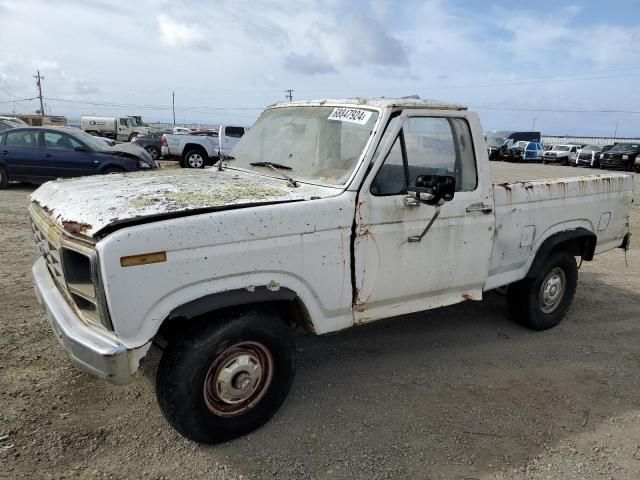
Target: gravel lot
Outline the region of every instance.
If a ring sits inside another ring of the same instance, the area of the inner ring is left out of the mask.
[[[184,439],[167,426],[156,403],[153,385],[157,356],[148,359],[132,384],[118,388],[73,368],[54,338],[34,295],[29,271],[35,255],[26,209],[27,197],[34,187],[13,184],[0,195],[0,478],[137,478],[194,479],[334,478],[365,479],[396,478],[437,479],[640,479],[640,181],[637,175],[632,224],[635,240],[629,254],[614,250],[582,266],[575,303],[561,326],[543,333],[532,333],[508,321],[504,297],[489,293],[484,301],[388,320],[328,337],[299,336],[298,374],[290,396],[276,417],[260,430],[244,438],[219,446],[200,446]]]

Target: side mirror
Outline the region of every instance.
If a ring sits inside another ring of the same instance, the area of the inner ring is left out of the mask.
[[[407,192],[409,193],[420,202],[431,205],[440,205],[445,202],[452,200],[455,194],[455,190],[456,182],[454,177],[449,176],[427,175],[421,175],[416,178],[415,187],[407,187]]]

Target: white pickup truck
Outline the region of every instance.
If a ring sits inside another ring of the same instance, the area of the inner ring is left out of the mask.
[[[164,134],[161,145],[163,159],[178,159],[182,168],[203,168],[208,164],[212,164],[216,162],[221,154],[226,155],[243,135],[247,129],[246,127],[230,126],[221,125],[218,130],[217,134],[212,134],[207,130],[204,135],[197,132],[191,132],[187,134],[182,133]]]
[[[56,336],[76,365],[117,385],[129,382],[153,343],[163,351],[155,379],[159,406],[171,425],[188,438],[201,442],[217,442],[245,434],[266,422],[284,401],[295,377],[296,353],[291,329],[297,325],[319,336],[381,319],[468,301],[480,301],[486,291],[507,286],[507,304],[515,322],[540,331],[558,325],[571,305],[578,279],[576,256],[587,262],[597,253],[629,246],[629,218],[633,184],[632,174],[603,173],[563,178],[546,177],[557,169],[540,165],[493,165],[494,180],[478,116],[463,107],[409,99],[290,102],[269,107],[218,168],[152,172],[49,182],[31,194],[30,214],[40,256],[33,268],[37,296],[47,311]]]

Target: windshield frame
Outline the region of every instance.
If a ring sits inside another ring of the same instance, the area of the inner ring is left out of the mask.
[[[351,171],[348,177],[340,184],[332,183],[326,183],[319,180],[315,181],[309,178],[301,178],[297,177],[294,170],[285,172],[289,175],[297,182],[301,184],[312,185],[342,190],[348,189],[351,184],[363,165],[364,161],[370,153],[371,147],[380,132],[380,127],[385,116],[384,108],[365,104],[330,102],[312,102],[301,104],[294,102],[290,104],[279,104],[271,106],[265,109],[250,128],[257,124],[267,113],[276,109],[289,108],[316,108],[320,107],[347,108],[351,108],[370,111],[377,114],[377,119],[372,128],[371,133]],[[246,168],[235,166],[232,158],[224,164],[224,168],[287,181],[273,170],[267,169],[264,172]],[[237,145],[241,144],[246,136],[242,136],[230,151],[228,156],[233,157],[233,153]]]

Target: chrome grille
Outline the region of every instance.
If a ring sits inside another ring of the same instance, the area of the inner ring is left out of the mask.
[[[66,283],[64,279],[64,274],[61,261],[59,245],[55,244],[41,231],[37,227],[36,225],[32,220],[31,225],[34,237],[36,243],[37,253],[45,259],[48,268],[54,280],[60,289],[66,290]]]
[[[84,321],[101,325],[112,331],[111,324],[103,292],[101,280],[97,270],[97,256],[94,249],[65,238],[58,228],[52,224],[43,213],[34,208],[31,213],[31,224],[38,254],[44,258],[48,269],[58,288],[69,303]]]

